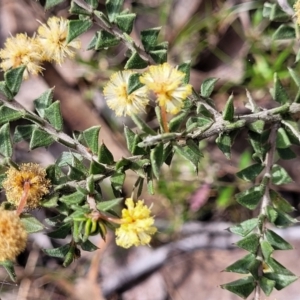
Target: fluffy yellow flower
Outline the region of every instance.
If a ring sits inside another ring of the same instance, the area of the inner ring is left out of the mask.
[[[153,226],[154,220],[152,216],[150,216],[151,210],[146,206],[142,200],[138,201],[135,206],[133,199],[129,198],[124,202],[128,208],[123,208],[122,213],[121,225],[116,231],[116,244],[121,247],[128,248],[135,244],[135,246],[142,245],[147,245],[150,243],[151,237],[157,230],[157,228]]]
[[[13,260],[25,249],[27,240],[27,233],[19,218],[15,212],[6,210],[0,209],[0,262],[8,260]]]
[[[184,84],[183,81],[185,74],[182,72],[177,70],[167,63],[163,63],[165,64],[154,66],[150,66],[148,71],[143,74],[140,78],[140,82],[144,84],[151,91],[156,95],[158,103],[161,107],[165,107],[166,111],[172,114],[178,113],[183,106],[183,102],[192,92],[192,86],[189,84]]]
[[[295,4],[294,3],[294,8],[297,19],[297,22],[299,26],[300,24],[300,0],[297,0]]]
[[[147,94],[147,90],[144,86],[138,89],[128,95],[127,89],[130,76],[134,73],[131,71],[124,71],[122,72],[118,72],[112,75],[109,82],[105,87],[103,92],[108,106],[115,111],[117,116],[138,114],[137,113],[145,111],[145,107],[149,101]]]
[[[42,24],[38,29],[38,34],[37,38],[41,45],[43,49],[43,60],[54,61],[60,64],[64,61],[65,57],[75,57],[74,49],[80,49],[81,43],[79,39],[75,39],[68,43],[66,41],[68,30],[68,20],[61,18],[56,17],[52,17],[48,19],[47,24]]]
[[[8,171],[6,172],[7,176],[2,184],[4,189],[5,189],[6,195],[8,201],[18,207],[20,201],[24,196],[24,192],[26,192],[26,202],[25,207],[31,209],[37,208],[40,204],[40,202],[43,196],[49,193],[50,181],[49,179],[46,179],[46,173],[45,169],[41,167],[37,164],[31,163],[25,163],[20,165],[20,170],[10,167]],[[25,185],[29,186],[27,192],[25,186]]]
[[[4,72],[8,70],[19,67],[23,65],[26,66],[23,76],[24,80],[28,78],[29,74],[37,75],[39,73],[44,69],[40,66],[42,61],[40,45],[35,38],[30,38],[25,34],[18,34],[14,37],[11,37],[6,40],[5,44],[5,48],[0,50],[0,57],[2,61],[0,64],[1,70],[2,68]]]

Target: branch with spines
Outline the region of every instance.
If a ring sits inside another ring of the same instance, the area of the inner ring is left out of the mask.
[[[120,39],[120,40],[127,48],[133,52],[137,52],[140,57],[144,60],[150,65],[154,65],[156,63],[155,62],[147,52],[135,43],[131,37],[127,34],[126,34],[114,25],[109,26],[109,25],[100,18],[94,12],[93,8],[85,2],[82,0],[73,0],[73,2],[94,16],[96,24],[102,29],[108,32],[116,37]]]

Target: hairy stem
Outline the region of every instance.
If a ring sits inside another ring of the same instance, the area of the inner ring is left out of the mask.
[[[264,233],[266,229],[266,225],[267,221],[266,216],[266,209],[270,202],[270,196],[269,192],[270,186],[271,172],[274,161],[274,157],[276,149],[276,134],[281,124],[277,123],[273,126],[272,126],[269,138],[269,142],[270,148],[266,155],[265,160],[265,172],[263,181],[265,182],[265,188],[260,210],[260,215],[262,223],[259,227],[260,241],[262,241]],[[257,283],[254,294],[254,300],[260,300],[261,290],[260,285]],[[263,258],[262,250],[260,245],[257,252],[257,260],[258,258],[261,262]],[[261,264],[258,270],[258,276],[260,279],[263,275],[263,265]]]

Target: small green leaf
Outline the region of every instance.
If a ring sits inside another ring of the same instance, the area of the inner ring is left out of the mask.
[[[298,276],[292,275],[287,275],[272,273],[266,273],[265,276],[267,278],[270,280],[275,281],[275,288],[278,290],[280,290],[284,288],[294,282],[298,279]]]
[[[49,10],[48,9],[53,7],[65,1],[63,0],[46,0],[45,4],[44,6],[45,10]]]
[[[88,240],[86,240],[86,241],[80,244],[81,249],[85,251],[91,252],[95,251],[99,249],[98,247]]]
[[[4,73],[4,78],[7,88],[9,89],[13,96],[15,96],[18,92],[21,86],[23,79],[23,74],[26,68],[25,66],[20,66],[22,67],[15,68],[8,71]]]
[[[127,148],[130,152],[131,153],[133,154],[133,151],[135,143],[135,134],[131,129],[126,126],[124,126],[124,132],[126,140]]]
[[[74,158],[75,158],[80,161],[84,160],[83,159],[83,157],[79,154],[71,152],[62,152],[62,153],[59,158],[58,158],[56,162],[57,166],[61,167],[68,166],[73,164]]]
[[[293,181],[285,170],[285,169],[280,166],[276,164],[272,166],[272,183],[276,185],[280,185],[289,183],[293,182]]]
[[[277,150],[278,154],[281,159],[288,160],[293,159],[297,157],[296,153],[289,148],[281,149],[277,148]]]
[[[219,80],[216,78],[206,78],[201,85],[200,92],[201,96],[207,98],[211,95],[214,89],[215,83]]]
[[[124,198],[116,198],[116,199],[105,201],[103,201],[97,204],[97,209],[99,209],[99,211],[105,211],[103,212],[107,211],[111,210],[111,209],[120,204],[123,199]]]
[[[93,154],[97,154],[98,153],[99,141],[98,143],[99,138],[99,134],[101,127],[102,126],[95,126],[91,127],[82,132],[82,134],[87,145]]]
[[[33,131],[32,136],[30,142],[29,148],[32,150],[39,147],[46,147],[52,144],[54,141],[53,137],[48,133],[43,130],[39,129],[40,128],[35,128]]]
[[[293,249],[292,245],[290,244],[282,238],[277,234],[271,230],[267,229],[265,233],[265,236],[266,238],[276,251],[277,250],[288,250]]]
[[[42,95],[33,101],[35,106],[35,108],[39,115],[43,118],[45,118],[46,117],[45,110],[47,108],[52,104],[53,96],[53,88],[46,90]]]
[[[130,57],[127,61],[125,66],[124,69],[142,69],[147,67],[148,65],[148,63],[140,57],[138,53],[137,52],[133,52]]]
[[[190,79],[191,62],[192,61],[188,61],[188,62],[183,63],[179,65],[177,69],[182,72],[185,73],[185,78],[184,76],[183,82],[184,84],[188,84]]]
[[[137,115],[131,115],[131,118],[132,120],[139,129],[144,133],[146,133],[150,135],[156,135],[157,133],[141,118]],[[136,136],[137,138],[137,135]]]
[[[276,210],[278,214],[276,219],[273,223],[276,227],[280,228],[284,228],[296,224],[294,223],[298,223],[298,220],[291,217],[287,214],[284,213],[277,210]]]
[[[11,261],[5,260],[7,261],[2,261],[0,262],[0,266],[3,266],[8,274],[10,278],[13,282],[16,282],[17,278],[14,268],[14,263]]]
[[[53,103],[48,107],[44,110],[45,114],[45,116],[53,126],[56,130],[61,131],[63,128],[63,119],[61,114],[60,105],[60,101],[56,101]]]
[[[155,63],[160,64],[162,64],[166,62],[167,60],[167,52],[168,54],[167,50],[152,50],[150,51],[149,52],[149,53],[152,58],[155,62]]]
[[[234,99],[233,95],[230,95],[230,96],[226,103],[223,113],[223,119],[226,121],[232,122],[233,121],[234,113],[234,108],[233,99]]]
[[[112,34],[104,30],[102,30],[97,32],[97,39],[95,43],[95,50],[98,50],[115,46],[119,44],[120,40],[120,39],[116,37]]]
[[[116,191],[120,191],[122,190],[126,175],[123,173],[115,173],[115,174],[111,176],[111,183],[114,189],[118,190]]]
[[[4,124],[0,129],[0,154],[1,154],[5,157],[11,157],[13,153],[13,148],[10,133],[10,124],[8,123],[6,124]]]
[[[115,20],[116,23],[119,28],[124,32],[128,34],[129,34],[132,32],[134,21],[136,17],[136,14],[132,13],[127,13],[129,14],[118,15]]]
[[[80,35],[85,32],[92,26],[93,22],[89,19],[80,19],[76,20],[69,20],[68,23],[68,31],[67,36],[66,43],[69,43]]]
[[[32,233],[42,231],[44,228],[43,224],[41,223],[34,217],[30,214],[22,214],[20,218],[21,222],[25,228],[26,232],[28,233]]]
[[[17,126],[16,126],[13,139],[14,143],[17,143],[24,140],[30,140],[31,137],[34,129],[38,126],[34,125],[19,125]]]
[[[178,145],[174,145],[174,150],[183,157],[189,161],[194,165],[196,172],[198,169],[198,164],[202,156],[201,156],[196,153],[190,148],[187,146],[182,147]]]
[[[164,161],[163,160],[163,145],[164,144],[160,143],[156,145],[155,148],[151,149],[150,155],[150,159],[153,173],[158,180],[159,178],[160,172],[160,168],[162,165]]]
[[[236,197],[238,203],[251,210],[254,210],[257,206],[261,199],[263,195],[263,191],[261,187],[259,186],[254,186],[249,189],[237,194]]]
[[[59,196],[58,195],[54,195],[49,198],[43,199],[42,203],[41,201],[41,205],[42,207],[51,208],[56,207],[58,205],[57,201],[58,203]]]
[[[275,281],[269,279],[263,276],[259,279],[259,283],[261,288],[267,297],[268,296],[270,295],[272,291],[275,286]]]
[[[276,147],[282,149],[289,148],[291,145],[291,143],[287,135],[287,134],[283,128],[279,128],[277,132],[276,143]]]
[[[106,172],[105,166],[102,165],[95,161],[91,161],[93,162],[90,165],[89,174],[96,174],[94,175],[99,174],[105,174]]]
[[[244,237],[246,236],[258,226],[258,218],[254,218],[247,220],[237,225],[231,226],[228,230],[233,233]]]
[[[67,267],[74,261],[76,256],[75,252],[77,249],[77,253],[79,251],[76,247],[75,244],[70,244],[70,247],[67,253],[64,258],[63,266],[66,267]]]
[[[272,93],[273,99],[281,104],[285,104],[285,103],[289,102],[289,97],[287,93],[279,79],[277,73],[275,73],[274,76],[274,89]]]
[[[20,111],[14,110],[5,106],[1,106],[0,109],[0,124],[4,124],[9,122],[12,121],[19,119],[23,116],[23,113]]]
[[[218,147],[223,153],[227,158],[228,159],[230,159],[231,155],[231,152],[232,140],[231,136],[225,133],[218,136],[216,140],[216,143]]]
[[[300,87],[300,77],[298,73],[293,69],[289,67],[288,66],[288,70],[292,78],[296,84],[299,89]]]
[[[13,98],[14,97],[9,89],[6,84],[5,81],[0,81],[0,93],[4,93],[3,94],[8,100],[12,100]]]
[[[205,129],[210,127],[213,122],[212,119],[205,117],[193,117],[193,116],[189,118],[186,123],[187,130],[190,131],[193,129],[197,128],[197,130],[201,128],[201,127],[205,128]]]
[[[161,27],[158,27],[154,28],[148,29],[141,31],[141,40],[145,50],[148,52],[152,48],[156,45],[158,35],[161,29]]]
[[[79,15],[91,15],[91,12],[90,12],[85,9],[84,9],[79,6],[73,1],[71,1],[71,5],[69,11],[72,14],[81,16]]]
[[[249,254],[242,258],[243,259],[238,260],[234,263],[227,267],[224,271],[229,272],[231,272],[243,274],[247,274],[249,273],[249,269],[251,265],[255,260],[256,258],[254,254],[250,253]]]
[[[116,18],[120,13],[123,5],[124,0],[106,0],[106,2],[105,3],[107,12],[109,19],[110,22],[114,22]]]
[[[268,220],[272,223],[274,223],[276,220],[278,216],[278,214],[277,210],[275,210],[272,206],[268,205],[266,208],[266,213]]]
[[[256,285],[252,276],[249,276],[244,278],[225,284],[221,285],[221,289],[225,289],[239,296],[244,299],[246,299],[253,291]]]
[[[280,25],[280,27],[276,30],[272,36],[272,39],[276,40],[287,39],[295,39],[296,37],[295,28],[287,25]]]
[[[263,131],[265,123],[263,120],[258,120],[249,124],[248,125],[249,130],[250,130],[259,134],[261,134]]]
[[[131,74],[128,80],[127,90],[127,94],[129,95],[143,86],[139,79],[141,75],[138,73],[135,73]]]
[[[60,258],[64,258],[68,252],[70,248],[70,244],[67,244],[60,247],[51,249],[43,249],[43,252],[47,254],[48,256],[53,257]]]
[[[242,170],[235,174],[238,176],[238,177],[246,181],[253,181],[261,172],[264,168],[264,167],[262,164],[258,163],[256,163]]]
[[[175,132],[180,128],[181,124],[184,124],[187,116],[188,116],[189,112],[186,110],[184,110],[172,118],[169,122],[169,128],[170,132]]]
[[[260,244],[263,256],[266,261],[269,260],[274,250],[274,249],[268,241],[264,240],[260,242]]]
[[[78,204],[82,203],[82,201],[87,197],[84,194],[78,191],[75,192],[69,195],[65,195],[60,198],[60,201],[66,203],[68,205],[74,204]]]
[[[65,223],[67,224],[64,224],[59,228],[47,234],[50,238],[63,239],[67,237],[70,232],[71,228],[71,224],[69,223]]]
[[[256,254],[259,244],[259,235],[255,233],[252,233],[236,243],[236,244],[238,247],[250,252],[251,253]]]
[[[111,165],[114,163],[114,158],[112,154],[109,150],[103,142],[99,148],[98,153],[98,158],[99,162],[104,164]]]
[[[282,198],[280,194],[273,190],[270,190],[269,192],[271,200],[275,208],[285,213],[290,213],[296,210],[295,209],[287,200],[286,201],[283,197]]]

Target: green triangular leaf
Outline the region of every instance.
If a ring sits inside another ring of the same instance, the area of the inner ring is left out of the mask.
[[[99,141],[99,134],[101,127],[102,126],[95,126],[91,127],[82,132],[82,134],[87,145],[93,154],[97,154],[98,153]]]
[[[49,107],[44,110],[45,111],[45,115],[46,117],[56,130],[61,131],[63,128],[63,119],[61,113],[60,106],[60,102],[58,101],[56,101],[49,106]]]
[[[101,211],[108,211],[115,207],[116,206],[120,204],[123,199],[124,198],[116,198],[116,199],[105,201],[103,201],[97,204],[97,209],[99,209]]]
[[[159,179],[160,171],[160,167],[162,166],[163,162],[163,145],[164,144],[160,143],[159,144],[154,147],[156,148],[151,149],[150,155],[150,159],[153,173],[157,179]]]
[[[263,195],[263,192],[261,187],[259,186],[254,186],[247,190],[237,194],[236,195],[237,202],[249,209],[252,210],[254,210],[257,206],[261,199]]]
[[[272,203],[276,209],[277,208],[280,211],[287,213],[291,213],[291,212],[295,211],[295,208],[286,200],[278,193],[273,190],[270,190],[270,195]]]
[[[269,279],[263,276],[259,279],[259,283],[261,288],[267,297],[268,296],[270,295],[272,291],[275,286],[275,281]]]
[[[19,119],[23,116],[22,112],[14,110],[5,106],[1,106],[0,109],[0,124],[4,124],[9,122],[12,121]]]
[[[238,177],[246,181],[253,181],[261,172],[264,168],[264,167],[262,164],[258,163],[256,163],[242,170],[235,174],[238,176]]]
[[[258,218],[254,218],[247,220],[237,225],[231,226],[228,230],[233,233],[244,237],[245,236],[247,235],[254,229],[258,226]]]
[[[251,265],[255,260],[256,258],[254,254],[250,253],[241,259],[232,264],[225,269],[224,271],[229,272],[231,272],[243,274],[247,274],[249,273],[249,269]]]
[[[65,1],[63,0],[46,0],[45,4],[44,6],[45,10],[49,10],[48,9],[53,7]]]
[[[35,108],[39,115],[43,118],[45,118],[46,117],[45,110],[47,108],[52,104],[53,96],[53,88],[46,90],[45,92],[36,99],[34,101]]]
[[[116,37],[112,34],[104,30],[102,30],[97,32],[97,39],[95,43],[95,50],[98,50],[115,46],[119,44],[120,40],[120,39]]]
[[[274,33],[272,36],[272,39],[276,40],[287,39],[295,39],[296,37],[295,28],[287,25],[281,25]]]
[[[293,249],[292,245],[290,244],[282,238],[277,234],[271,230],[267,229],[265,233],[265,236],[268,241],[273,247],[276,250],[288,250]]]
[[[120,13],[123,5],[124,0],[106,0],[105,4],[106,6],[107,14],[110,22],[114,22],[116,18]]]
[[[63,239],[67,237],[71,230],[71,224],[69,223],[65,223],[67,224],[64,224],[59,228],[49,233],[47,233],[48,236],[52,238]]]
[[[128,34],[130,34],[133,28],[134,21],[136,17],[136,14],[132,13],[127,13],[129,14],[118,15],[115,20],[116,23],[119,28],[124,32]]]
[[[16,126],[13,139],[14,143],[17,143],[24,140],[30,140],[31,137],[34,129],[38,127],[37,126],[32,124],[30,125],[20,125]]]
[[[10,133],[10,127],[9,123],[7,123],[0,128],[0,154],[4,156],[5,157],[11,157],[13,153],[13,148]]]
[[[133,52],[127,62],[124,68],[125,69],[142,69],[147,67],[148,65],[148,63],[140,57],[138,53],[137,52]]]
[[[250,252],[254,254],[256,254],[259,244],[259,235],[255,233],[253,233],[249,235],[236,243],[236,244],[238,247]]]
[[[226,121],[232,122],[233,121],[234,113],[234,109],[233,100],[234,98],[232,94],[227,101],[223,112],[223,119]]]
[[[246,299],[253,291],[256,285],[252,276],[249,276],[244,278],[225,284],[221,285],[221,289],[225,289],[239,296],[244,299]]]
[[[155,46],[157,42],[157,38],[159,33],[161,29],[161,27],[158,27],[154,28],[148,29],[141,31],[141,40],[145,50],[148,51]]]
[[[214,89],[214,87],[215,83],[219,80],[216,78],[206,78],[201,85],[200,92],[201,96],[207,98],[211,95]]]
[[[85,32],[92,26],[93,22],[89,19],[80,19],[76,20],[69,20],[68,23],[68,31],[67,36],[66,43],[69,43],[80,35]]]
[[[30,214],[22,214],[20,218],[21,222],[24,226],[27,233],[31,233],[38,232],[44,230],[44,227],[42,223],[40,222],[34,217]]]
[[[281,104],[284,104],[289,102],[289,97],[287,93],[279,79],[277,73],[275,73],[274,76],[274,89],[272,93],[273,99]]]
[[[43,249],[43,252],[47,254],[47,255],[51,257],[64,258],[68,252],[70,248],[70,244],[68,244],[57,248],[49,249]]]
[[[275,164],[272,168],[272,183],[276,185],[280,185],[289,183],[293,182],[293,181],[285,170],[285,169],[280,166]]]
[[[18,92],[21,86],[23,79],[23,74],[26,68],[25,66],[20,66],[22,67],[15,68],[8,71],[4,73],[4,78],[7,88],[9,89],[13,96],[15,96]]]
[[[17,278],[14,268],[14,263],[11,261],[1,261],[0,264],[0,266],[3,266],[8,274],[10,278],[13,282],[16,282]]]
[[[110,165],[114,163],[114,158],[112,154],[103,142],[99,148],[98,154],[98,158],[99,162],[105,164]]]
[[[39,147],[46,147],[50,145],[54,142],[54,140],[51,135],[44,131],[38,128],[35,128],[33,131],[32,136],[30,142],[29,148],[32,150]]]

